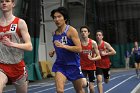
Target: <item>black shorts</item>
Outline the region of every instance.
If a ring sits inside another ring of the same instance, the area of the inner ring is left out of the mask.
[[[139,59],[135,59],[136,64],[137,63],[140,63],[140,57]]]
[[[96,75],[103,75],[105,79],[108,79],[110,76],[110,68],[105,68],[107,69],[102,68],[98,68],[97,66],[96,71]]]
[[[95,82],[95,80],[96,74],[95,76],[96,71],[94,70],[82,70],[82,72],[86,79],[87,77],[89,80],[89,82]]]

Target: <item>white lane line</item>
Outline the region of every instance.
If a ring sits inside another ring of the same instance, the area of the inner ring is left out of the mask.
[[[45,91],[55,89],[57,87],[50,87],[52,88],[42,89],[44,90],[34,92],[34,93],[38,93],[45,92]],[[73,84],[71,83],[67,83],[66,85]],[[36,89],[41,88],[43,87],[39,87],[37,88],[33,88]],[[42,86],[45,87],[47,86]],[[34,89],[29,89],[32,90]]]
[[[50,84],[47,84],[47,82],[45,83],[41,83],[40,85],[40,83],[36,85],[30,85],[29,87],[28,91],[31,91],[32,90],[41,88],[49,86],[54,85],[54,83]],[[4,93],[7,92],[14,91],[16,89],[12,89],[4,91]],[[45,89],[46,90],[56,89],[54,88],[56,87],[53,87]],[[31,88],[30,87],[35,87],[33,86],[37,86],[39,87]],[[68,85],[72,83],[70,83],[65,84]]]
[[[128,75],[120,75],[121,76],[117,76],[109,80],[111,81],[118,78],[123,77]],[[65,91],[75,88],[73,87],[69,87],[71,88],[67,88],[63,91]],[[93,86],[96,87],[97,87],[97,85]],[[102,85],[104,83],[103,81]],[[129,75],[131,74],[127,74]]]
[[[108,93],[115,88],[124,83],[135,76],[137,75],[134,75],[130,77],[119,83],[113,87],[103,93]]]
[[[117,76],[109,80],[111,81],[115,79],[120,78],[126,76],[131,75],[133,74],[126,74],[128,75],[123,75]],[[75,88],[73,87],[69,87],[71,88],[67,88],[63,91],[65,91]],[[93,86],[96,87],[97,87],[97,85]],[[105,82],[101,83],[104,84],[104,83]]]
[[[28,91],[31,90],[40,88],[50,86],[55,84],[53,83],[49,83],[49,85],[47,81],[46,83],[39,83],[35,85],[29,85],[28,87]],[[14,91],[15,89],[16,88],[4,91],[4,93],[7,92]],[[31,87],[35,87],[36,88],[31,88]]]
[[[132,74],[125,74],[127,75],[123,74],[125,75],[116,76],[112,78],[111,78],[109,82],[118,78],[125,77],[123,76],[134,75]],[[96,87],[97,87],[97,85],[93,86]],[[104,82],[101,83],[104,84]]]
[[[63,91],[65,91],[75,88],[73,87],[68,87],[70,88],[67,88]]]
[[[40,83],[33,85],[29,85],[29,87],[28,91],[34,90],[35,89],[39,89],[40,88],[50,86],[55,84],[53,83],[49,83],[48,85],[48,82],[44,82],[46,83]],[[133,75],[131,74],[124,74],[126,75],[122,75],[111,78],[110,81],[114,80],[115,79],[129,75]],[[4,91],[4,93],[6,92],[13,91],[16,89],[12,89]],[[55,89],[55,87],[51,88],[46,89],[48,90]],[[39,86],[35,88],[30,88],[35,86]],[[68,85],[72,83],[70,83],[65,84]],[[97,87],[97,85],[96,85],[93,87]],[[101,83],[104,84],[104,83],[105,82]],[[66,88],[66,90],[67,90],[67,89]]]
[[[140,87],[140,83],[130,92],[132,93],[136,93],[136,92]]]
[[[40,91],[34,92],[35,93],[40,93],[48,90],[55,89],[57,87],[52,87],[50,88],[44,89]]]
[[[66,88],[64,91],[64,92],[68,90],[75,88],[73,87],[68,87],[70,88]],[[55,93],[57,93],[56,91]],[[72,84],[72,83],[71,82],[71,84]]]
[[[3,93],[13,91],[15,91],[15,89],[11,89],[9,90],[3,91]]]

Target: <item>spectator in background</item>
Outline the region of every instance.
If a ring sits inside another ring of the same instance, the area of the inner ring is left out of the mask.
[[[125,52],[125,69],[129,70],[127,69],[129,69],[129,64],[130,56],[131,56],[128,50]]]

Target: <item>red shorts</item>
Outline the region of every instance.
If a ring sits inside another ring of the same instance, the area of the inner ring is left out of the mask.
[[[3,73],[4,72],[8,78],[8,80],[12,81],[10,82],[15,82],[20,79],[24,76],[26,72],[25,68],[25,64],[23,60],[17,64],[1,64],[0,62],[0,71],[1,69]]]

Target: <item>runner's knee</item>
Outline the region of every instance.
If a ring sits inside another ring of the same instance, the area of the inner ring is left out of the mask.
[[[1,71],[0,72],[0,83],[1,87],[5,87],[5,86],[8,81],[8,77]]]
[[[57,93],[64,93],[64,90],[62,89],[57,89],[57,91],[56,89]]]
[[[16,93],[27,93],[28,81],[25,82],[21,84],[23,85],[15,85],[16,89]]]

